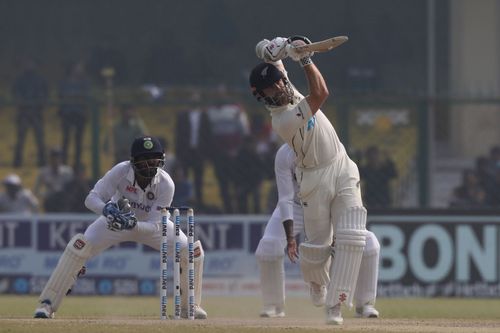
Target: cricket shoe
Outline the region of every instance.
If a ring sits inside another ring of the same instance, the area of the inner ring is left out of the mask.
[[[52,308],[50,300],[43,300],[40,304],[40,306],[36,309],[34,314],[34,318],[43,318],[47,319],[54,318],[54,313],[52,310]]]
[[[194,318],[197,319],[207,319],[207,313],[204,309],[197,305],[195,305],[194,310]],[[188,310],[186,309],[182,309],[181,312],[181,317],[185,319],[189,318],[188,317]]]
[[[341,305],[339,302],[338,304],[332,307],[326,309],[326,323],[329,325],[341,325],[343,324],[343,320],[341,312]]]
[[[370,303],[365,304],[355,309],[356,314],[355,314],[357,318],[378,318],[379,316],[379,312],[375,309],[374,305]]]
[[[311,300],[314,306],[319,307],[323,306],[325,305],[326,297],[327,289],[326,291],[326,286],[317,284],[318,283],[312,282],[310,284],[310,294]]]
[[[281,307],[275,306],[267,306],[263,308],[263,309],[260,313],[260,317],[265,318],[281,318],[285,317],[285,313]]]

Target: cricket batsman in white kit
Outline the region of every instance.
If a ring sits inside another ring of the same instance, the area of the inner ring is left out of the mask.
[[[263,102],[271,114],[273,130],[293,149],[295,155],[296,175],[299,186],[299,193],[304,215],[305,241],[300,247],[302,275],[305,281],[310,283],[313,294],[321,295],[326,291],[326,324],[341,325],[343,321],[341,310],[342,303],[352,307],[355,288],[363,253],[366,243],[366,210],[363,206],[360,191],[360,178],[357,166],[349,157],[334,128],[320,108],[328,97],[329,92],[323,77],[311,58],[312,52],[298,52],[290,45],[298,45],[311,42],[306,37],[295,36],[288,38],[277,37],[272,40],[262,40],[256,46],[257,57],[265,61],[255,67],[250,73],[250,85],[254,95],[258,100]],[[298,92],[288,79],[281,60],[289,56],[301,64],[307,79],[310,94],[305,97]],[[335,253],[335,260],[330,264],[334,235],[335,243],[333,249]]]
[[[83,234],[77,234],[70,240],[57,265],[39,298],[40,303],[34,314],[34,318],[53,318],[67,292],[75,282],[82,267],[88,260],[112,246],[125,241],[131,241],[145,244],[159,251],[161,244],[161,208],[171,206],[175,188],[174,183],[168,173],[162,169],[164,162],[164,151],[157,137],[144,136],[134,140],[131,147],[131,159],[117,164],[98,181],[85,200],[86,207],[101,216],[90,225]],[[195,319],[207,319],[207,314],[201,307],[201,292],[204,252],[201,244],[198,240],[194,245],[195,281]],[[187,274],[187,238],[181,230],[181,274]],[[187,317],[188,308],[187,295],[187,279],[181,278],[182,299],[182,316]],[[174,226],[170,219],[167,226],[168,240],[173,254]]]
[[[262,294],[263,307],[260,316],[272,318],[285,316],[285,296],[284,247],[291,262],[295,263],[298,257],[296,240],[296,236],[303,233],[303,210],[298,197],[299,189],[295,174],[295,153],[286,142],[278,150],[275,159],[275,174],[278,193],[278,203],[267,224],[263,235],[256,250],[256,255],[260,269],[260,282]],[[374,305],[376,300],[380,246],[375,234],[367,230],[366,242],[355,291],[354,300],[356,307],[356,316],[366,318],[378,318],[379,314]],[[315,288],[311,288],[312,303],[316,306],[323,306],[325,302],[325,293],[313,293]],[[335,260],[333,255],[331,260]]]

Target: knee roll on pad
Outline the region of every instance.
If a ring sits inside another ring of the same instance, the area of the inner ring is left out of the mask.
[[[299,247],[300,257],[300,265],[304,281],[308,283],[314,282],[320,285],[325,285],[329,283],[330,279],[329,273],[332,255],[332,247],[329,245],[317,245],[306,243],[301,243]]]
[[[282,239],[278,238],[262,238],[259,243],[257,248],[255,254],[259,261],[272,261],[277,260],[284,257],[284,249],[286,245]]]
[[[77,234],[69,242],[60,258],[56,267],[52,273],[40,296],[39,301],[50,300],[54,313],[58,309],[63,297],[67,291],[76,281],[77,275],[81,268],[90,257],[92,252],[92,247],[83,234]]]

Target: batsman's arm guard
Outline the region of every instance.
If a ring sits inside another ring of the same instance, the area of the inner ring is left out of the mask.
[[[49,300],[53,311],[56,312],[61,302],[63,297],[66,293],[76,281],[78,273],[84,264],[92,255],[92,246],[85,238],[83,234],[77,234],[69,242],[59,260],[57,265],[52,274],[49,280],[45,286],[39,298],[40,302]]]
[[[304,242],[300,244],[299,248],[301,269],[304,281],[308,283],[314,282],[320,285],[327,285],[330,280],[329,274],[332,258],[332,247],[328,245],[316,245]]]

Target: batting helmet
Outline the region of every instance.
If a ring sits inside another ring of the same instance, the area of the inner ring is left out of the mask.
[[[272,106],[279,106],[279,96],[266,96],[263,90],[270,87],[282,79],[285,85],[285,91],[281,93],[285,93],[290,101],[293,96],[293,89],[290,84],[284,73],[271,63],[259,63],[251,72],[249,79],[253,95],[257,98],[258,101],[262,101],[266,104]]]

